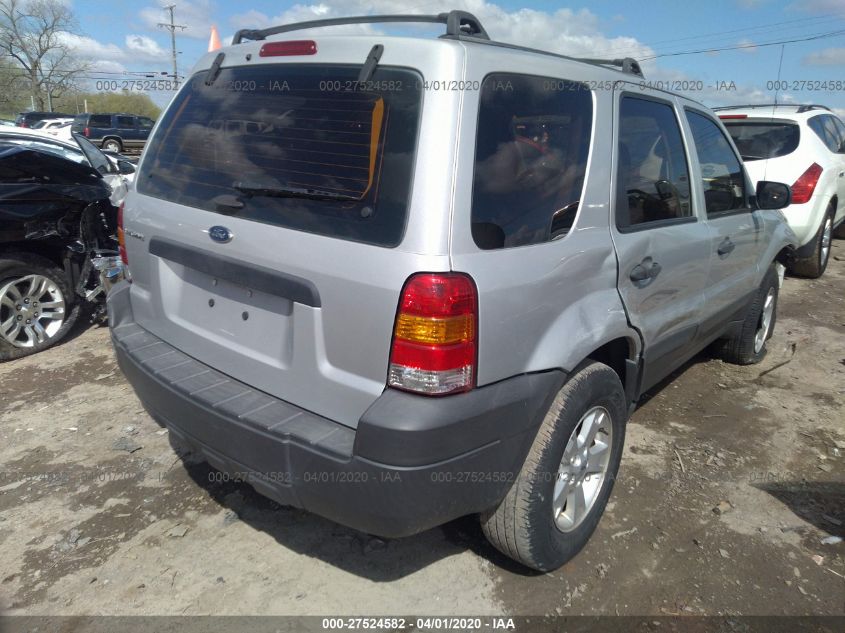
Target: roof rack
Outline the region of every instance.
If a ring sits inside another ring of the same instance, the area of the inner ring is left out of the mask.
[[[801,113],[809,111],[816,109],[823,109],[829,111],[833,111],[826,106],[818,104],[807,104],[805,105],[801,105],[796,112]]]
[[[832,111],[827,106],[816,104],[769,103],[771,104],[749,104],[729,106],[724,106],[712,108],[712,110],[717,111],[732,109],[777,107],[793,107],[797,108],[796,113],[802,113],[816,109],[823,109],[828,111]]]
[[[575,58],[580,61],[592,64],[619,67],[623,72],[636,75],[643,77],[643,74],[639,62],[633,58],[627,57],[626,58],[608,59]]]
[[[357,16],[306,21],[262,29],[243,29],[236,32],[232,42],[234,46],[246,40],[257,41],[263,40],[270,36],[306,29],[355,24],[392,23],[421,23],[446,24],[446,32],[440,38],[455,39],[545,55],[602,66],[616,67],[623,72],[644,77],[639,63],[634,58],[601,59],[577,58],[542,50],[490,40],[489,36],[478,18],[466,11],[453,10],[435,15],[381,15]]]
[[[357,16],[307,21],[256,30],[243,29],[237,32],[233,39],[233,44],[238,44],[245,40],[263,40],[270,36],[305,29],[354,24],[389,23],[436,23],[446,24],[446,37],[454,37],[467,36],[484,40],[489,40],[489,36],[477,18],[470,13],[457,10],[452,11],[435,15],[383,15]]]

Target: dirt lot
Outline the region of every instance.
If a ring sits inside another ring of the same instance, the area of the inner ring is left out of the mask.
[[[785,280],[776,331],[763,365],[734,367],[702,355],[645,398],[629,424],[626,451],[611,505],[586,550],[558,572],[540,577],[517,568],[487,546],[474,518],[463,519],[413,538],[384,542],[268,501],[242,483],[215,483],[214,471],[201,464],[186,465],[172,452],[165,432],[146,415],[115,364],[106,329],[90,329],[52,351],[0,366],[0,608],[7,614],[560,614],[845,614],[845,543],[823,544],[822,539],[845,534],[845,241],[836,241],[830,268],[822,281]]]

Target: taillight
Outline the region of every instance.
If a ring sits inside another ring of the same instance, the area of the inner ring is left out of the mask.
[[[822,167],[816,163],[813,163],[795,182],[792,186],[792,204],[802,204],[808,202],[811,198],[820,177],[823,171]]]
[[[124,265],[129,265],[125,244],[124,221],[123,222],[124,210],[124,204],[122,201],[118,209],[117,220],[117,234],[120,257]]]
[[[748,115],[742,114],[736,114],[734,115],[718,115],[720,119],[725,120],[746,119]]]
[[[478,303],[475,284],[468,275],[457,273],[423,273],[414,275],[405,283],[396,319],[389,368],[388,386],[428,395],[443,395],[471,390],[476,380]]]
[[[90,130],[88,127],[84,127],[83,132],[83,136],[88,137],[90,137]]]
[[[317,50],[316,42],[309,40],[297,40],[291,41],[270,42],[263,45],[259,52],[259,57],[282,56],[289,56],[312,55],[316,54]]]

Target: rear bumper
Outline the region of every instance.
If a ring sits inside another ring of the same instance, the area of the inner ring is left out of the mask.
[[[798,239],[797,257],[802,258],[810,256],[815,246],[815,238],[829,204],[830,198],[825,199],[818,193],[809,202],[802,204],[793,204],[782,210],[789,224]]]
[[[364,414],[355,430],[249,387],[181,353],[134,323],[127,282],[111,291],[108,301],[112,339],[119,365],[149,413],[169,428],[173,442],[186,446],[217,469],[242,478],[262,494],[282,504],[299,507],[361,531],[391,538],[413,534],[468,514],[484,511],[500,501],[516,478],[543,417],[565,376],[559,371],[522,375],[457,396],[429,398],[387,389]]]

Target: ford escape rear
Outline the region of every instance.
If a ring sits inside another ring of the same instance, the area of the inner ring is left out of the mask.
[[[173,443],[190,448],[220,470],[243,474],[261,493],[364,531],[391,537],[408,535],[475,512],[492,543],[508,555],[535,569],[554,569],[578,552],[599,522],[621,459],[626,420],[639,395],[704,346],[718,340],[726,358],[743,364],[759,361],[774,326],[778,284],[776,265],[788,258],[793,237],[776,210],[790,200],[787,186],[762,182],[754,192],[724,128],[705,107],[665,92],[641,90],[636,62],[589,63],[490,41],[475,17],[456,11],[438,16],[344,18],[341,23],[407,20],[446,23],[446,34],[435,40],[373,36],[268,41],[274,35],[335,20],[239,33],[235,45],[204,57],[156,126],[123,213],[124,246],[133,277],[110,294],[111,333],[120,365],[150,413],[169,428]],[[468,90],[437,90],[440,84],[476,86]],[[590,90],[598,79],[617,87],[613,90]]]

